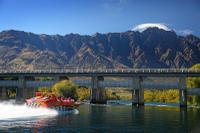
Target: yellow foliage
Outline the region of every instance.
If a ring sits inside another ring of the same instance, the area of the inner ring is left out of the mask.
[[[76,89],[76,94],[77,92],[78,99],[82,101],[83,100],[89,100],[90,98],[90,89],[82,87],[78,87],[80,88]]]
[[[161,102],[174,103],[178,103],[179,101],[179,92],[180,91],[176,90],[170,89],[172,90],[145,90],[144,94],[144,98],[145,102]]]
[[[54,85],[53,86],[51,89],[51,90],[54,94],[58,96],[71,97],[76,99],[77,97],[76,91],[77,87],[77,86],[70,81],[68,80],[63,80],[59,82]]]
[[[200,88],[200,77],[191,77],[187,78],[187,87],[190,88]],[[200,105],[200,96],[189,96],[188,98],[188,102],[193,105]],[[200,69],[200,64],[196,64],[194,65],[189,69]]]
[[[47,87],[41,87],[37,89],[39,90],[37,91],[40,91],[42,95],[43,95],[49,92],[50,90],[51,92],[51,89]]]
[[[118,95],[110,90],[106,90],[106,96],[108,100],[119,100],[120,98]]]

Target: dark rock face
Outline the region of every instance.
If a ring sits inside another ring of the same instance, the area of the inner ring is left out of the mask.
[[[93,36],[74,34],[69,34],[64,36],[56,35],[39,35],[21,31],[9,30],[0,32],[0,68],[13,69],[47,69],[72,68],[76,67],[83,68],[93,68],[97,69],[108,68],[178,68],[191,67],[193,64],[200,63],[200,39],[192,35],[189,35],[185,37],[179,36],[173,31],[166,31],[156,28],[150,28],[142,32],[129,31],[120,33],[113,33],[101,34],[97,33]]]

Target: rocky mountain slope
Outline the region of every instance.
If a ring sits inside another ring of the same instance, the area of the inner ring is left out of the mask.
[[[0,68],[11,69],[43,69],[72,68],[76,67],[83,68],[96,68],[94,69],[110,68],[179,68],[189,67],[196,63],[200,63],[200,39],[194,35],[190,35],[183,37],[178,35],[173,31],[167,31],[156,28],[149,28],[142,32],[130,31],[119,33],[96,34],[91,36],[87,35],[69,34],[64,36],[56,35],[45,35],[43,34],[39,35],[27,32],[10,30],[0,32]]]

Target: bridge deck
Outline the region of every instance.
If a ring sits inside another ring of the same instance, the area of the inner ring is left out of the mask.
[[[200,69],[58,69],[51,69],[47,70],[0,70],[0,76],[17,76],[21,75],[30,76],[56,76],[54,75],[64,76],[68,75],[69,76],[111,76],[131,77],[137,76],[141,76],[160,77],[199,77],[200,75]]]

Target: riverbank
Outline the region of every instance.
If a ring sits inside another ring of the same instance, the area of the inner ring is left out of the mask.
[[[144,93],[144,98],[145,102],[163,102],[174,103],[178,103],[179,101],[179,94],[178,90],[145,90]],[[114,89],[106,89],[106,95],[108,100],[132,100],[132,90],[128,89],[118,88]],[[90,96],[90,90],[85,88],[86,89],[79,89],[78,92],[78,97],[80,97],[79,101],[80,100],[89,100]]]

